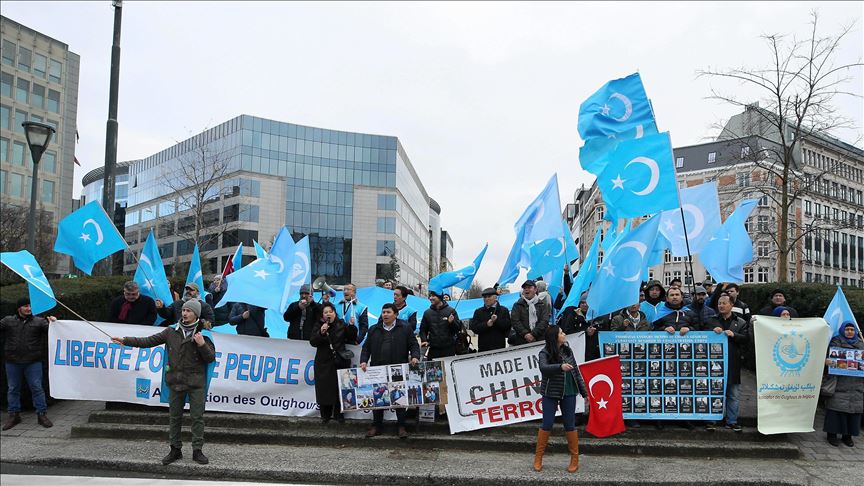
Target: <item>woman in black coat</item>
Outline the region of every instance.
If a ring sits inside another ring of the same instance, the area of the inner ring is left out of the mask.
[[[322,317],[319,323],[314,326],[310,344],[317,348],[314,365],[316,400],[319,406],[322,421],[327,424],[332,418],[336,418],[339,423],[344,423],[344,416],[340,411],[340,398],[337,374],[337,369],[345,369],[350,367],[350,362],[346,362],[337,355],[338,351],[344,351],[346,342],[356,342],[356,328],[352,326],[346,326],[344,322],[338,318],[334,304],[327,302],[322,305]]]
[[[541,389],[543,421],[538,434],[533,468],[539,472],[542,468],[542,460],[554,422],[556,412],[560,407],[571,459],[567,472],[577,472],[579,465],[578,436],[575,424],[576,395],[587,396],[588,391],[575,360],[573,352],[569,346],[564,331],[558,326],[549,326],[545,332],[545,346],[539,353],[538,361],[542,377]]]

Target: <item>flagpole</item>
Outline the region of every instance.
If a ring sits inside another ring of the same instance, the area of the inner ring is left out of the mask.
[[[87,323],[109,338],[113,336],[111,336],[103,330],[88,320],[83,317],[59,300],[54,297],[54,300],[63,307],[81,320]]]
[[[690,276],[691,274],[690,285],[690,292],[691,298],[695,297],[695,275],[693,271],[692,258],[686,226],[686,221],[682,204],[681,191],[677,179],[677,167],[675,166],[674,155],[674,148],[673,151],[673,157],[672,164],[676,177],[676,191],[679,202],[679,210],[681,217],[685,243],[687,252],[687,262],[685,262],[685,270],[684,281],[686,282],[687,265],[689,262]],[[670,145],[671,147],[671,132],[669,135]],[[664,259],[664,269],[665,267],[665,257]]]

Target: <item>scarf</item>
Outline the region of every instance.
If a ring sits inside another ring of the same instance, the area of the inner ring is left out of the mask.
[[[179,323],[185,339],[187,339],[194,334],[199,322],[198,320],[197,320],[190,324],[186,324],[181,321]]]
[[[125,299],[118,314],[118,320],[125,322],[127,318],[128,314],[131,309],[133,304]]]
[[[529,311],[529,327],[532,331],[537,323],[538,317],[537,315],[536,304],[540,301],[539,294],[530,299],[525,299],[525,301],[528,305]]]
[[[845,342],[851,346],[854,346],[859,340],[859,333],[857,329],[852,323],[848,323],[841,328],[839,335]],[[851,338],[846,338],[844,334],[847,327],[853,327],[855,330],[855,335]]]
[[[635,316],[635,317],[630,314],[629,310],[625,310],[625,313],[627,318],[632,324],[635,329],[639,324],[641,320],[641,316],[638,310]]]

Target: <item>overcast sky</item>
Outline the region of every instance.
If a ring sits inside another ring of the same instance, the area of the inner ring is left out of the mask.
[[[453,234],[456,266],[468,265],[487,240],[491,244],[477,279],[488,286],[496,280],[514,239],[513,223],[553,173],[558,172],[562,205],[572,200],[574,191],[594,178],[578,167],[577,106],[605,82],[639,70],[655,109],[659,129],[670,131],[675,147],[706,142],[717,133],[713,127],[738,111],[708,99],[709,81],[695,76],[697,69],[711,67],[765,66],[770,60],[759,35],[773,33],[807,35],[810,10],[818,7],[824,33],[854,21],[856,27],[839,54],[839,62],[854,62],[862,58],[862,2],[596,3],[487,3],[471,4],[422,3],[126,2],[123,9],[118,161],[143,158],[241,113],[324,128],[398,136],[428,191],[442,206],[442,226]],[[81,58],[78,127],[81,139],[76,154],[84,168],[76,169],[75,194],[80,194],[80,180],[87,171],[103,164],[113,18],[111,2],[4,2],[3,15],[68,44]],[[835,134],[842,139],[862,145],[862,99],[838,98],[837,109],[854,120],[857,128]],[[861,95],[863,81],[860,68],[848,88]]]

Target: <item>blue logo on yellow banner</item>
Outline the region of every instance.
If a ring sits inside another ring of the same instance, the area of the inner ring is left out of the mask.
[[[793,375],[800,376],[802,370],[806,365],[809,360],[811,349],[811,343],[805,336],[793,330],[782,335],[776,342],[773,349],[773,357],[775,363],[781,371],[781,376]]]
[[[135,392],[137,398],[142,398],[146,399],[150,398],[151,380],[146,378],[136,378],[136,385]]]

